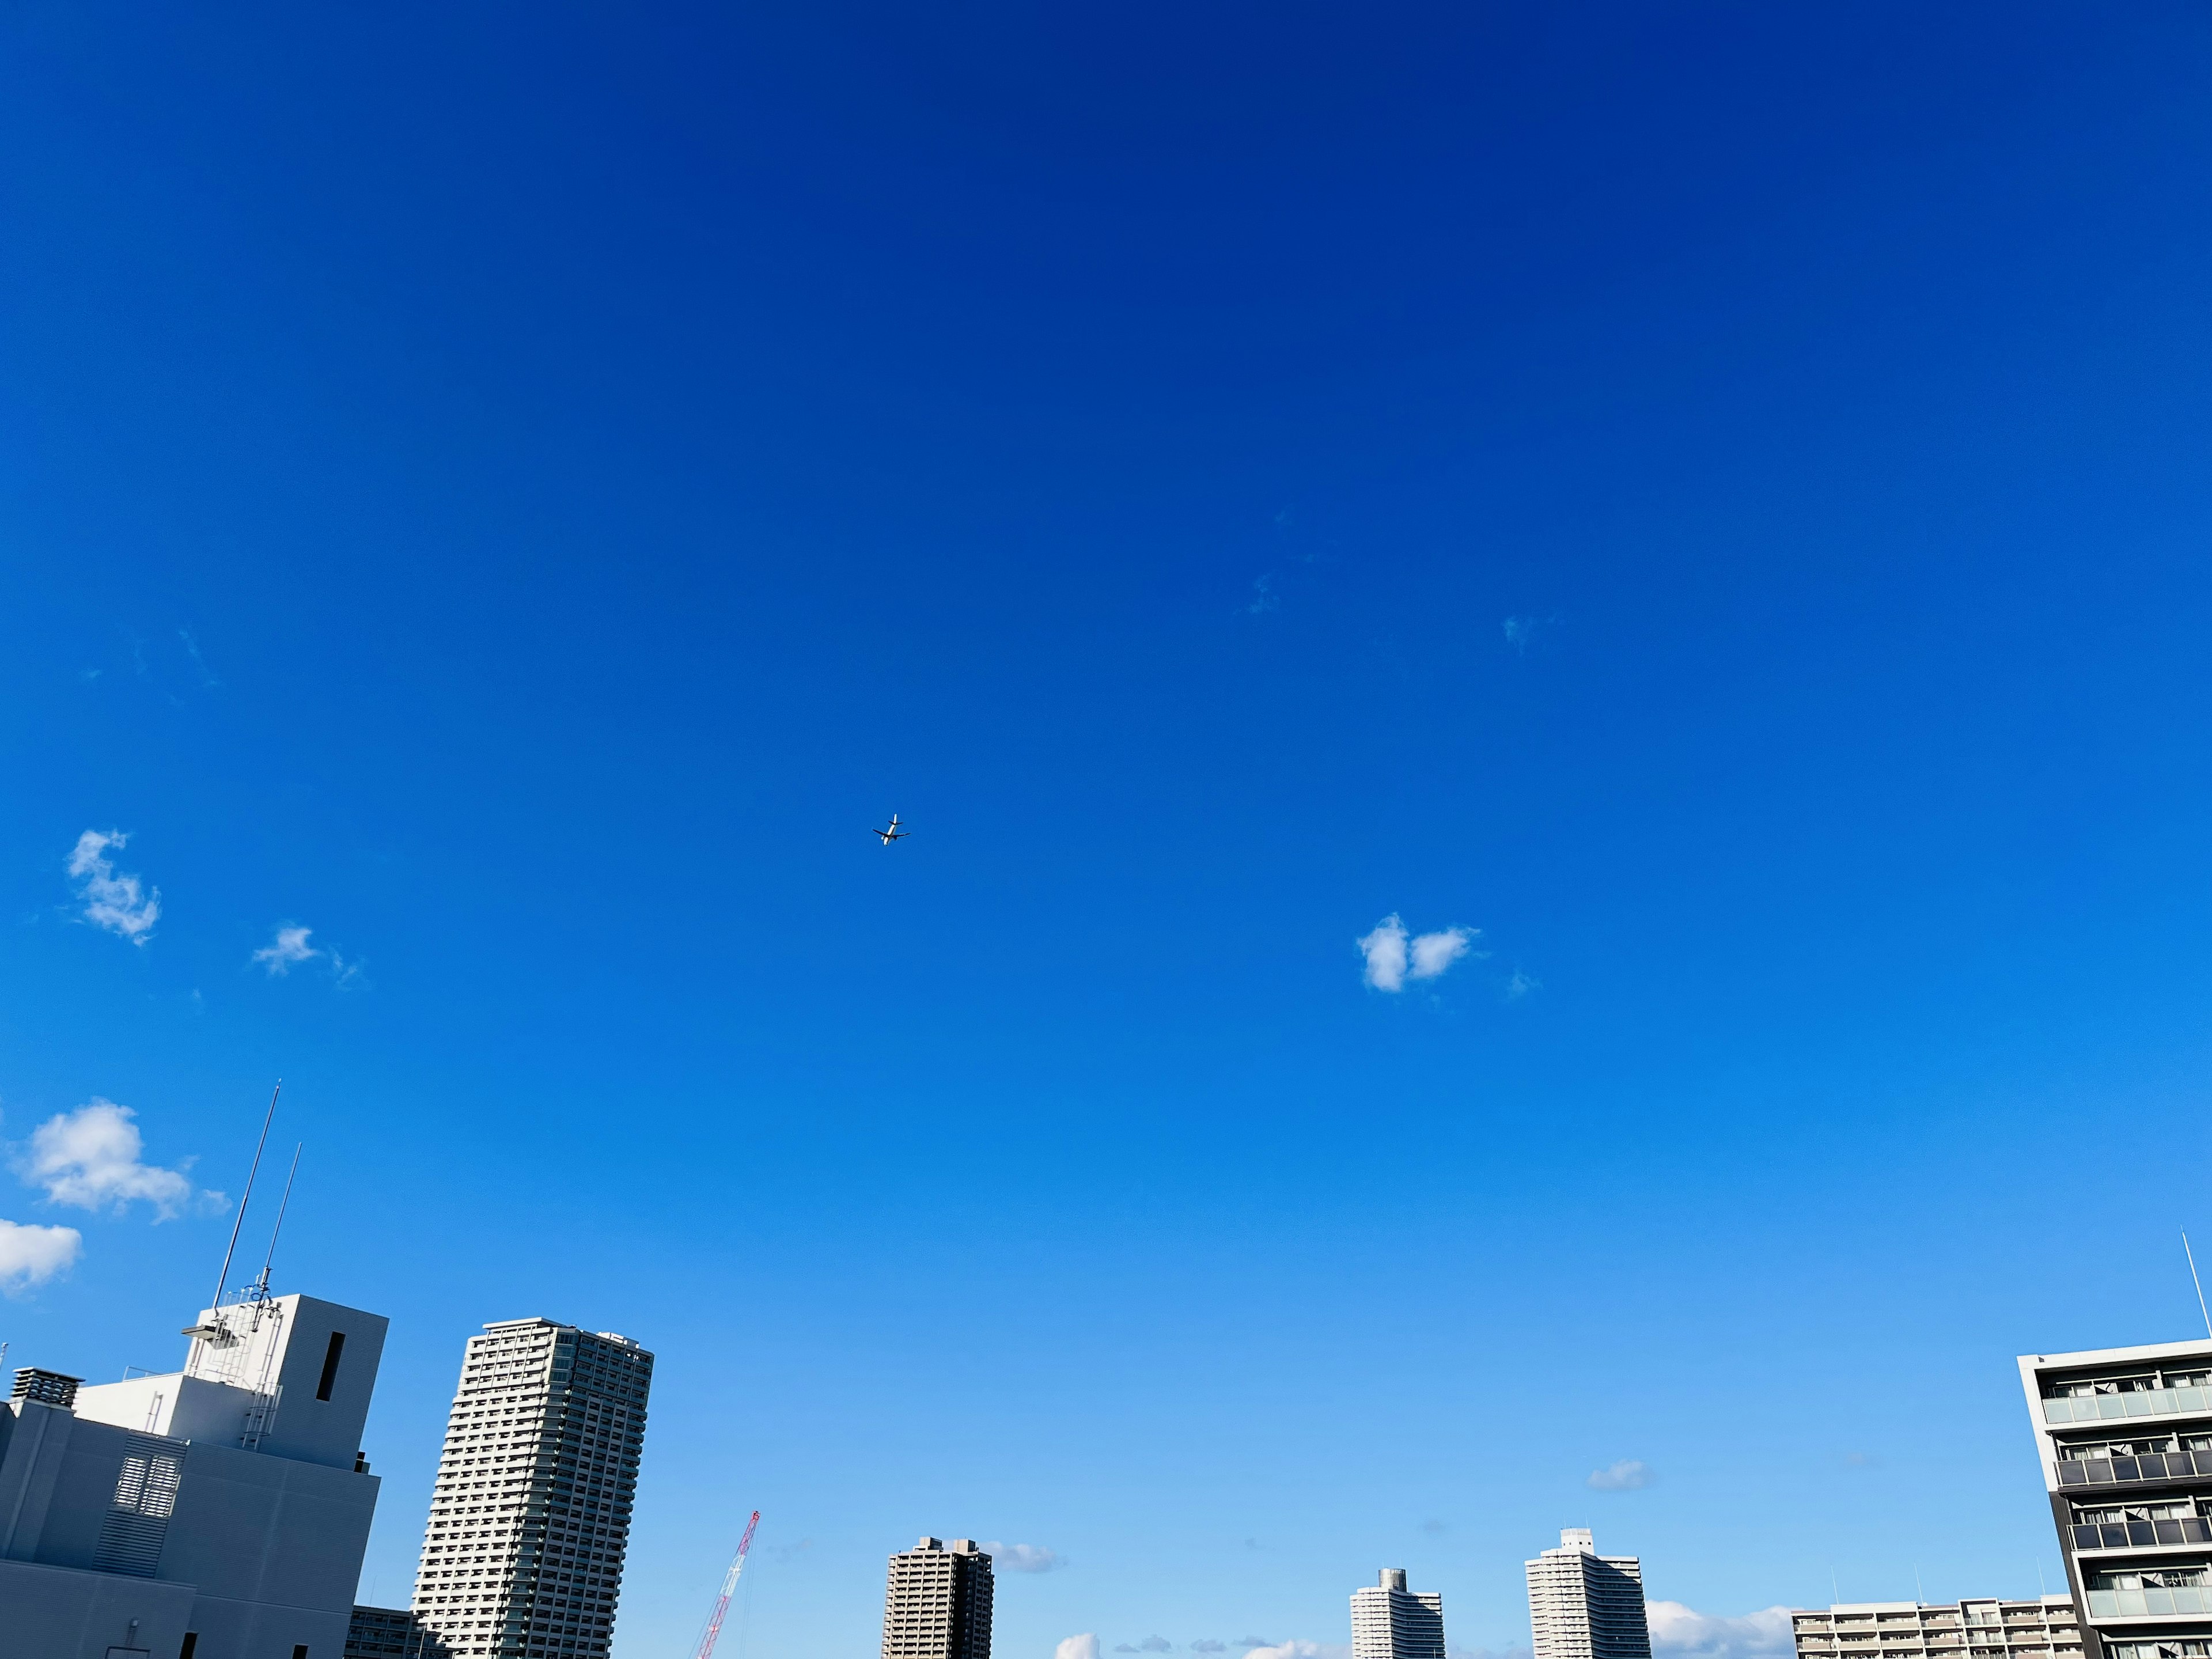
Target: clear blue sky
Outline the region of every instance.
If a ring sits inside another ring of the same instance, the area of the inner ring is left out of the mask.
[[[683,1652],[749,1509],[764,1511],[743,1659],[852,1659],[876,1642],[884,1556],[925,1532],[1033,1545],[1066,1565],[1000,1580],[1001,1659],[1048,1659],[1060,1639],[1344,1643],[1346,1594],[1387,1564],[1443,1592],[1455,1646],[1526,1643],[1519,1562],[1571,1523],[1644,1557],[1651,1594],[1715,1615],[1850,1597],[2028,1593],[2057,1569],[2012,1361],[2018,1352],[2186,1337],[2198,1319],[2176,1234],[2203,1230],[2212,1007],[2212,27],[2196,6],[865,6],[13,7],[0,25],[0,897],[11,933],[0,967],[0,1218],[80,1231],[76,1258],[0,1304],[13,1358],[100,1376],[174,1364],[229,1224],[217,1202],[33,1136],[98,1099],[132,1109],[145,1164],[235,1197],[269,1081],[288,1080],[276,1139],[308,1143],[277,1281],[391,1316],[369,1455],[387,1480],[362,1593],[404,1600],[461,1342],[483,1321],[534,1314],[634,1334],[660,1357],[619,1653]],[[1480,929],[1442,975],[1375,989],[1355,943],[1394,914],[1416,935]]]

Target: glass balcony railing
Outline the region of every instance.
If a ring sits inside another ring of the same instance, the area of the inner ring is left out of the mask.
[[[2089,1589],[2087,1593],[2089,1614],[2094,1618],[2212,1613],[2212,1587],[2187,1587],[2184,1588],[2107,1590]]]
[[[2050,1424],[2081,1423],[2212,1413],[2212,1389],[2194,1386],[2059,1398],[2048,1398],[2042,1401],[2045,1421]]]
[[[2131,1458],[2059,1459],[2055,1465],[2060,1486],[2069,1486],[2186,1478],[2194,1475],[2212,1476],[2212,1450],[2191,1453],[2185,1451],[2144,1455]]]
[[[2212,1522],[2200,1516],[2150,1521],[2075,1524],[2071,1529],[2075,1549],[2081,1550],[2188,1543],[2197,1544],[2212,1543]]]

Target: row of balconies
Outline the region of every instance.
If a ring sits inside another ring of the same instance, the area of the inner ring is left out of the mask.
[[[2054,1465],[2060,1486],[2116,1484],[2149,1480],[2185,1479],[2198,1476],[2212,1477],[2212,1450],[2198,1451],[2176,1451],[2127,1457],[2075,1459],[2060,1458]]]
[[[2041,1401],[2046,1423],[2053,1425],[2209,1413],[2212,1413],[2212,1387],[2190,1386],[2122,1393],[2100,1394],[2067,1398],[2046,1398]]]
[[[2212,1586],[2186,1586],[2169,1589],[2091,1589],[2085,1592],[2090,1615],[2095,1618],[2212,1613]]]
[[[2202,1517],[2074,1524],[2070,1528],[2074,1547],[2078,1550],[2212,1543],[2212,1522]]]

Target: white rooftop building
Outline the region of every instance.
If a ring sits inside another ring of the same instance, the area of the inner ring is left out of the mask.
[[[0,1409],[0,1659],[338,1659],[345,1637],[379,1486],[360,1449],[388,1322],[379,1316],[297,1295],[252,1297],[200,1316],[181,1370],[87,1388],[52,1372],[23,1372],[15,1398]]]
[[[1441,1595],[1434,1592],[1409,1592],[1405,1569],[1382,1569],[1376,1585],[1364,1587],[1352,1594],[1351,1605],[1354,1659],[1445,1659]]]

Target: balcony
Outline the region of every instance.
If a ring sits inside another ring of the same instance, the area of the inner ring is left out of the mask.
[[[2046,1424],[2087,1423],[2212,1413],[2212,1388],[2192,1386],[2042,1400]]]
[[[2074,1524],[2070,1529],[2075,1551],[2179,1544],[2212,1544],[2212,1522],[2198,1516],[2152,1521]]]
[[[2212,1586],[2108,1590],[2090,1589],[2085,1593],[2091,1618],[2132,1617],[2212,1613]]]
[[[2212,1477],[2212,1451],[2189,1452],[2180,1451],[2127,1458],[2093,1459],[2058,1459],[2055,1466],[2061,1486],[2094,1486],[2139,1481],[2183,1479],[2197,1475]]]

